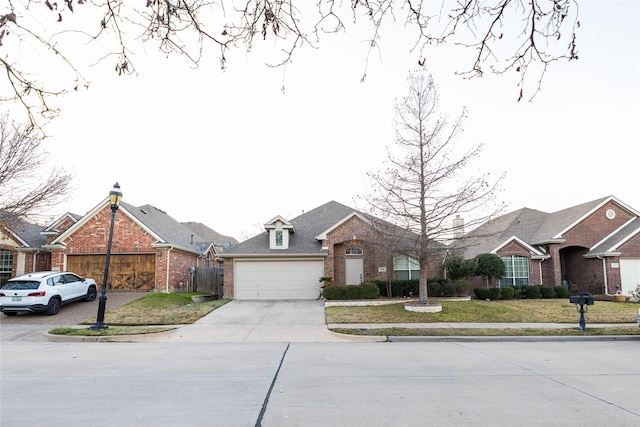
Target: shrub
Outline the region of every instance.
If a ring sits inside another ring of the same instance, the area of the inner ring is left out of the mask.
[[[604,284],[600,283],[591,283],[584,289],[584,293],[587,293],[591,295],[603,295],[604,293]]]
[[[513,290],[514,288],[514,293],[513,298],[516,299],[520,299],[524,298],[524,296],[522,290],[522,286],[512,286]]]
[[[557,286],[553,288],[555,293],[556,298],[568,298],[569,294],[569,293],[568,289],[563,286]]]
[[[489,299],[489,289],[482,287],[476,287],[478,288],[474,288],[474,293],[477,299],[484,300]]]
[[[456,295],[459,296],[468,295],[469,289],[469,284],[464,280],[457,280],[453,283],[455,283]]]
[[[537,286],[529,285],[525,285],[527,286],[522,286],[522,297],[526,298],[527,299],[537,299],[541,298],[540,288]]]
[[[391,288],[392,294],[391,296],[396,297],[406,297],[418,295],[418,280],[399,280],[397,281],[391,281]],[[387,282],[382,280],[378,280],[370,282],[376,284],[379,290],[380,295],[385,297],[389,297],[390,295],[387,294]]]
[[[361,299],[361,292],[359,288],[359,285],[346,285],[346,299],[350,300]]]
[[[429,296],[434,297],[441,297],[441,285],[437,282],[433,281],[432,283],[428,281],[427,286],[427,291]]]
[[[380,298],[380,294],[378,286],[373,282],[365,282],[358,286],[360,293],[360,299],[376,299]]]
[[[501,288],[490,288],[489,291],[489,299],[495,301],[495,300],[499,300],[501,297],[502,292]]]
[[[330,285],[332,286],[325,287],[323,291],[323,295],[325,299],[330,300],[342,300],[347,299],[347,295],[346,286],[342,285]]]
[[[455,284],[451,283],[446,283],[442,285],[441,286],[441,292],[443,297],[453,297],[457,296],[457,288]]]
[[[537,287],[539,288],[540,292],[542,298],[546,299],[550,299],[555,297],[555,293],[552,287],[543,285],[538,285]]]
[[[374,282],[366,282],[360,285],[332,285],[324,288],[323,295],[325,299],[330,300],[364,299],[376,299],[380,297],[380,294],[378,284]]]
[[[504,287],[506,288],[502,288],[502,299],[505,300],[512,300],[514,297],[515,289],[512,287]]]

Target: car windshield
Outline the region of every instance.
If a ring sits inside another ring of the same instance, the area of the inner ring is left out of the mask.
[[[2,289],[7,290],[34,290],[38,288],[41,282],[37,281],[17,280],[15,281],[9,281],[5,283]]]

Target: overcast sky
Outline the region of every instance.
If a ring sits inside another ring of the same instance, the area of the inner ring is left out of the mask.
[[[214,60],[193,71],[185,61],[138,51],[138,76],[116,77],[111,63],[101,63],[89,69],[90,89],[67,95],[61,102],[62,113],[47,130],[51,136],[47,146],[53,164],[64,165],[75,177],[74,190],[52,215],[58,216],[68,211],[83,215],[104,199],[114,183],[118,180],[127,202],[136,206],[152,204],[180,221],[196,221],[240,240],[259,231],[257,227],[278,214],[289,219],[332,200],[356,207],[355,198],[367,190],[366,172],[380,169],[387,146],[393,146],[394,99],[404,96],[407,73],[416,68],[417,55],[409,52],[410,44],[398,31],[383,38],[379,52],[369,59],[366,80],[359,82],[365,66],[366,45],[356,33],[324,38],[319,49],[300,49],[285,72],[264,67],[258,44],[250,55],[235,52],[223,74]],[[470,114],[465,126],[464,143],[485,143],[481,158],[482,168],[496,176],[507,173],[498,199],[509,204],[506,212],[525,207],[551,212],[612,194],[640,210],[639,140],[640,120],[640,1],[580,1],[579,61],[553,63],[544,79],[541,92],[530,102],[518,102],[517,73],[466,81],[453,73],[471,65],[471,54],[446,48],[434,49],[427,57],[426,66],[440,89],[444,112],[455,115],[465,106]]]

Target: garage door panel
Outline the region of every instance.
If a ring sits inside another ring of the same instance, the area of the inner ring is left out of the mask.
[[[150,291],[154,289],[155,275],[155,254],[112,254],[110,258],[109,275],[108,281],[109,289],[116,290],[123,290]],[[89,277],[94,279],[99,287],[102,286],[106,255],[67,255],[67,270],[72,271],[84,277]]]
[[[235,299],[315,299],[319,297],[321,284],[318,279],[324,275],[324,264],[322,260],[304,260],[302,261],[237,261],[235,265],[234,280],[235,292]]]
[[[635,290],[640,283],[640,258],[627,258],[623,259],[620,259],[621,280],[622,288],[621,290],[623,294],[628,294]]]

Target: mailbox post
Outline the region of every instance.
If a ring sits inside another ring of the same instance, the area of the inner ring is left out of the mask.
[[[580,330],[585,331],[586,329],[586,324],[584,314],[587,311],[585,307],[589,305],[594,305],[594,301],[592,297],[588,294],[584,294],[582,289],[580,289],[579,294],[570,296],[570,303],[576,304],[576,310],[580,313],[579,328]]]

